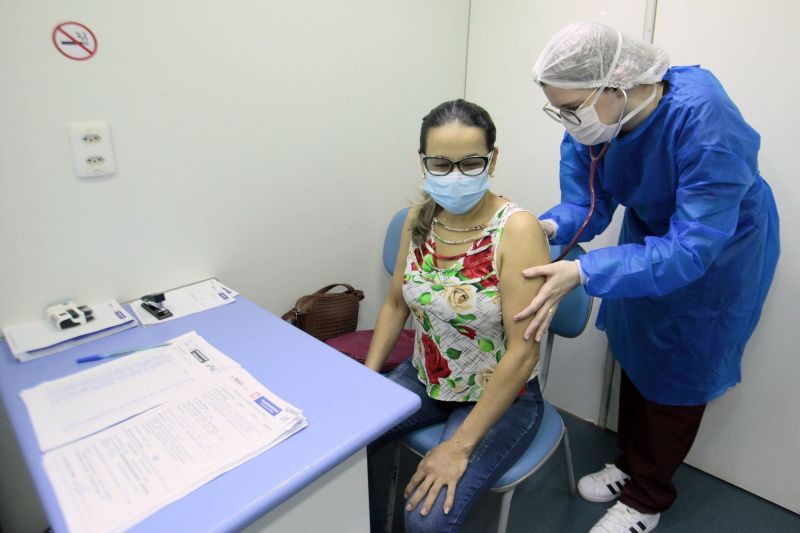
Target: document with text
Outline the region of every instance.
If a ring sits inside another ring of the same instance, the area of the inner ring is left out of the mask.
[[[301,411],[274,395],[241,367],[216,376],[212,383],[196,383],[181,395],[108,429],[46,453],[43,461],[45,470],[53,486],[70,531],[103,532],[124,530],[218,476],[284,440],[307,425]]]
[[[41,450],[46,451],[84,437],[120,422],[163,403],[190,387],[216,379],[218,375],[239,367],[237,363],[215,348],[194,331],[168,341],[168,345],[139,352],[103,363],[84,371],[59,379],[42,383],[20,393],[29,413]]]

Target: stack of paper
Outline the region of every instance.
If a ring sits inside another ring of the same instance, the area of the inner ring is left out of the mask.
[[[165,307],[173,313],[171,317],[159,320],[141,307],[141,298],[131,303],[132,310],[143,326],[147,326],[160,323],[215,307],[233,303],[238,293],[227,287],[214,278],[191,285],[165,292]]]
[[[289,437],[307,425],[301,411],[273,394],[236,363],[193,332],[172,340],[170,346],[141,352],[94,368],[67,378],[45,383],[21,393],[29,412],[44,455],[44,468],[52,484],[70,530],[94,532],[117,531],[130,527],[156,511]]]
[[[93,310],[94,319],[86,324],[62,330],[58,330],[50,323],[44,320],[13,327],[3,328],[3,334],[13,355],[21,362],[25,362],[48,355],[136,326],[136,322],[115,300],[109,301],[88,306]]]

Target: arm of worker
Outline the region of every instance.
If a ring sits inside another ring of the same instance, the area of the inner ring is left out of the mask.
[[[742,199],[757,177],[743,158],[733,152],[720,147],[700,145],[677,155],[680,175],[676,193],[675,213],[671,217],[668,230],[664,235],[645,237],[643,244],[628,244],[594,250],[581,257],[580,264],[588,280],[585,286],[586,292],[594,296],[614,298],[629,297],[662,296],[685,286],[701,277],[716,259],[737,228]]]
[[[383,365],[396,343],[410,312],[404,300],[402,292],[402,285],[410,241],[410,224],[417,212],[417,208],[411,208],[404,223],[403,229],[391,282],[388,292],[378,316],[365,363],[367,367],[377,372],[381,370]]]
[[[515,213],[507,221],[498,251],[498,268],[500,280],[504,327],[508,341],[506,350],[475,407],[452,437],[431,450],[423,459],[404,491],[408,499],[407,510],[413,510],[424,499],[420,512],[424,515],[428,514],[442,488],[448,487],[443,512],[448,513],[452,507],[457,484],[466,469],[471,453],[489,430],[503,415],[525,385],[539,358],[539,345],[531,340],[523,340],[523,332],[528,322],[515,322],[512,317],[515,310],[521,308],[534,297],[542,283],[540,279],[525,279],[521,270],[533,264],[546,264],[549,260],[549,253],[544,235],[535,217],[528,213]]]
[[[560,148],[560,163],[559,172],[561,196],[561,203],[540,215],[542,221],[549,220],[543,227],[554,244],[566,244],[573,238],[589,212],[590,202],[589,182],[590,160],[588,147],[578,144],[566,133]],[[595,207],[593,217],[580,237],[580,242],[588,241],[605,230],[610,223],[617,205],[610,193],[602,189],[601,180],[595,175]]]

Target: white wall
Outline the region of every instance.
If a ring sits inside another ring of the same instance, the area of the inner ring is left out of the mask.
[[[793,101],[798,80],[794,23],[800,14],[796,3],[785,0],[770,3],[769,9],[752,2],[669,0],[658,2],[654,41],[671,55],[673,64],[701,63],[717,74],[749,122],[762,134],[761,170],[776,192],[783,231],[782,258],[759,326],[746,350],[743,384],[710,405],[688,463],[800,513],[800,467],[793,445],[800,440],[798,421],[800,358],[790,327],[800,293],[796,272],[800,271],[800,252],[789,236],[792,228],[800,227],[799,187],[791,151],[797,143],[792,128],[800,118]],[[633,0],[596,2],[573,0],[561,2],[472,0],[466,95],[490,110],[498,125],[498,143],[502,150],[495,188],[540,213],[558,201],[557,162],[561,129],[542,114],[543,93],[531,83],[531,65],[553,32],[575,19],[605,22],[633,36],[642,36],[646,2]],[[602,374],[607,344],[603,334],[591,328],[576,340],[557,340],[547,395],[557,406],[595,422],[600,409]],[[610,245],[616,241],[619,216],[613,225],[589,246]]]
[[[532,67],[539,53],[553,34],[569,22],[580,20],[603,22],[632,35],[641,36],[646,4],[640,0],[608,1],[574,0],[559,2],[520,0],[488,1],[473,0],[471,8],[466,98],[486,107],[496,122],[501,153],[492,188],[537,213],[541,213],[557,203],[560,197],[558,181],[559,146],[563,135],[563,128],[545,116],[541,109],[546,101],[541,89],[532,82]],[[593,326],[599,301],[596,301],[590,325],[580,337],[571,340],[557,339],[546,396],[559,407],[593,422],[597,421],[602,393],[602,377],[607,345],[606,336]],[[610,228],[585,247],[594,248],[615,243],[622,212],[620,208]]]
[[[732,391],[709,405],[697,440],[686,462],[799,513],[800,511],[800,462],[797,458],[796,443],[800,441],[800,388],[797,384],[800,368],[798,344],[793,329],[800,297],[800,251],[793,231],[800,226],[800,184],[797,179],[797,135],[794,127],[800,119],[793,94],[800,85],[796,52],[796,22],[800,16],[799,4],[790,0],[773,0],[768,7],[754,2],[717,0],[669,0],[658,3],[654,42],[669,52],[674,64],[700,64],[715,73],[750,124],[762,135],[762,146],[759,159],[761,172],[774,190],[781,220],[782,251],[776,275],[758,328],[748,344],[743,362],[743,382]]]
[[[444,100],[463,96],[469,0],[382,2],[354,0],[128,2],[91,0],[44,1],[0,0],[0,33],[7,42],[0,53],[0,326],[38,318],[46,304],[70,296],[88,303],[110,298],[125,300],[214,275],[276,314],[287,310],[298,297],[331,282],[349,282],[367,293],[361,309],[361,327],[372,326],[389,281],[381,261],[383,233],[392,214],[416,196],[419,173],[416,153],[421,117]],[[4,438],[0,444],[0,520],[7,531],[42,531],[44,522],[14,442]],[[66,122],[92,119],[110,122],[119,173],[110,178],[84,182],[74,176]],[[69,61],[56,51],[50,39],[54,25],[73,19],[89,25],[100,41],[96,57],[84,62]],[[6,418],[0,415],[0,433],[10,438]]]
[[[44,305],[70,295],[88,303],[108,298],[127,299],[215,275],[274,313],[284,312],[300,296],[330,282],[346,281],[366,291],[361,324],[371,325],[386,288],[380,255],[384,228],[391,215],[414,197],[419,174],[416,153],[420,118],[439,102],[463,95],[468,12],[468,0],[385,2],[354,0],[334,2],[300,1],[159,2],[3,0],[0,32],[10,44],[0,49],[2,88],[0,136],[0,291],[0,324],[7,325],[38,318]],[[74,176],[65,123],[84,119],[107,120],[112,128],[118,175],[90,182]],[[53,26],[68,19],[86,23],[100,40],[97,56],[85,62],[67,61],[50,42]]]

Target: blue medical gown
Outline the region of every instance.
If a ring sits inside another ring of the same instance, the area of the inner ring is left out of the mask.
[[[596,326],[606,331],[612,351],[639,391],[648,399],[667,405],[698,405],[712,400],[740,381],[742,352],[756,325],[779,257],[779,219],[771,189],[758,172],[759,135],[748,125],[711,72],[695,67],[671,67],[664,77],[668,88],[653,113],[637,128],[613,142],[596,170],[596,211],[581,240],[588,241],[607,227],[618,203],[626,207],[618,245],[592,251],[580,260],[588,279],[585,291],[603,299]],[[540,217],[554,219],[559,227],[554,243],[569,243],[588,212],[588,149],[566,134],[561,146],[560,182],[563,201]]]

